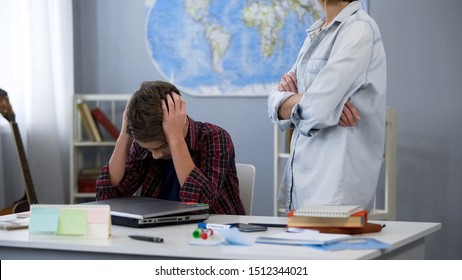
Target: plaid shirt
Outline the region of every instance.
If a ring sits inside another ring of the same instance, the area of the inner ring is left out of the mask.
[[[179,192],[180,202],[195,202],[209,204],[211,214],[246,214],[239,197],[239,184],[236,171],[234,147],[230,136],[224,129],[209,123],[196,122],[189,117],[189,131],[185,139],[195,167],[189,175]],[[109,177],[109,169],[108,164],[102,167],[101,172],[96,182],[97,200],[103,200],[111,198],[132,196],[141,186],[141,196],[157,198],[160,194],[162,183],[162,177],[159,160],[154,160],[149,151],[141,147],[134,141],[131,147],[124,175],[118,186],[112,186]]]

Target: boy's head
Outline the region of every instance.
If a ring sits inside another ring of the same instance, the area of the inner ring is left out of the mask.
[[[137,142],[153,142],[151,141],[166,142],[162,124],[163,116],[161,101],[165,99],[166,95],[174,92],[180,95],[179,91],[173,84],[162,81],[155,81],[151,82],[142,82],[140,89],[133,94],[128,104],[127,117],[128,123],[127,130]]]

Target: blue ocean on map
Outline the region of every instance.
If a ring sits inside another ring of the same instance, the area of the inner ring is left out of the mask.
[[[213,0],[209,1],[197,0],[155,0],[147,10],[146,32],[147,44],[153,63],[164,78],[175,84],[184,92],[191,95],[203,96],[214,95],[267,95],[283,74],[290,70],[296,59],[300,48],[306,36],[306,30],[319,16],[322,11],[315,0],[302,2],[313,4],[308,9],[306,4],[296,7],[287,5],[288,1],[223,1]]]

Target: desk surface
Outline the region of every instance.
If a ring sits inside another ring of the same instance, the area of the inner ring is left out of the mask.
[[[375,238],[392,245],[391,249],[385,251],[377,250],[359,250],[325,251],[299,246],[290,246],[263,244],[254,243],[250,246],[223,245],[213,246],[195,246],[187,244],[193,240],[192,232],[197,228],[197,224],[189,224],[147,228],[141,229],[117,226],[113,226],[112,237],[106,240],[88,240],[74,238],[36,239],[29,239],[27,229],[8,231],[0,230],[0,259],[55,259],[59,258],[80,259],[130,259],[134,258],[149,259],[172,259],[176,258],[187,259],[366,259],[383,258],[417,242],[424,245],[424,237],[442,228],[440,223],[405,222],[385,221],[386,226],[381,232],[361,235]],[[206,222],[211,223],[277,223],[284,224],[288,220],[284,217],[213,215]],[[136,234],[157,236],[164,238],[164,243],[150,243],[131,239],[127,236]],[[250,240],[254,240],[258,236],[274,234],[286,230],[283,228],[270,228],[265,232],[246,233]]]

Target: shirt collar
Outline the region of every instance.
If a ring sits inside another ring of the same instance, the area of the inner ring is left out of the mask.
[[[333,22],[342,22],[348,17],[352,15],[362,8],[362,3],[358,0],[359,1],[354,1],[347,5],[336,17]]]
[[[363,8],[362,3],[358,0],[359,1],[354,1],[347,5],[336,17],[329,25],[326,29],[329,29],[333,24],[333,23],[337,22],[341,23],[342,22],[348,17],[355,13],[360,9]],[[326,17],[324,16],[315,22],[310,28],[306,30],[307,33],[310,37],[312,39],[314,38],[322,27],[326,19]]]
[[[308,29],[306,31],[311,40],[315,39],[314,38],[318,33],[321,29],[326,19],[327,18],[323,17],[318,20]]]

